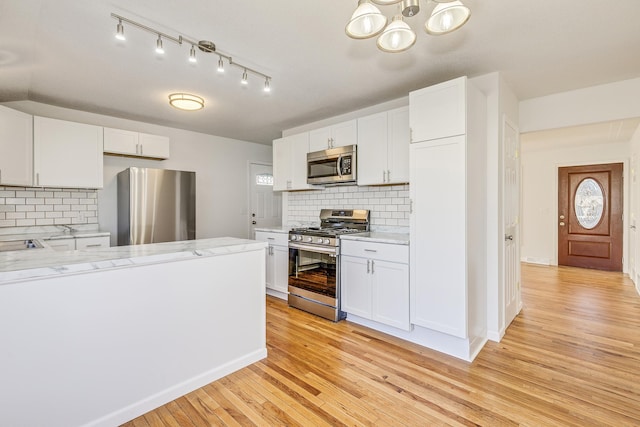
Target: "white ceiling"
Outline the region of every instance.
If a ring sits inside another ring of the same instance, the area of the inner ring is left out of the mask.
[[[356,0],[163,0],[0,0],[0,102],[29,100],[267,144],[280,135],[280,131],[408,95],[409,91],[463,75],[474,76],[500,70],[518,97],[524,99],[640,76],[640,33],[637,20],[640,15],[640,0],[595,1],[591,0],[463,0],[472,10],[471,19],[460,31],[444,36],[428,36],[420,27],[434,3],[421,0],[422,12],[408,21],[419,34],[415,47],[402,54],[381,53],[375,46],[375,40],[353,40],[345,36],[344,27],[356,5]],[[202,54],[196,67],[187,63],[188,47],[165,42],[166,56],[160,60],[154,52],[155,36],[125,24],[127,43],[117,42],[114,37],[117,21],[110,17],[111,11],[167,33],[215,41],[218,49],[244,64],[273,77],[271,95],[262,93],[263,80],[251,76],[248,88],[239,86],[241,70],[228,70],[222,77],[215,72],[217,57]],[[198,94],[206,99],[206,109],[196,112],[181,112],[168,106],[167,94],[182,91]],[[395,7],[380,7],[391,17]]]
[[[521,135],[521,144],[526,145],[528,150],[544,150],[555,147],[585,146],[595,144],[627,143],[631,140],[636,130],[640,124],[640,118],[629,119],[604,122],[580,126],[569,127],[526,133]]]

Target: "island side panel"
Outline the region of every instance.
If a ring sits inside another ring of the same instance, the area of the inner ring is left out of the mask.
[[[118,425],[240,368],[266,357],[265,266],[264,249],[238,253],[36,280],[0,286],[0,398],[3,408],[0,412],[0,425],[29,426]]]

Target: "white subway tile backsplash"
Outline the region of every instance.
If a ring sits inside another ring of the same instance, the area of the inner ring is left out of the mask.
[[[78,224],[97,224],[97,191],[53,188],[0,187],[0,227],[33,226],[37,225]]]
[[[395,185],[384,187],[375,186],[367,187],[349,186],[329,187],[323,190],[296,192],[289,193],[287,210],[288,220],[291,224],[318,224],[320,210],[324,208],[335,209],[369,209],[371,213],[371,226],[372,230],[381,229],[398,229],[408,232],[410,206],[408,185]]]

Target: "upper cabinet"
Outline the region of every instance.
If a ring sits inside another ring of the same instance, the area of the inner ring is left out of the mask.
[[[419,142],[465,134],[466,130],[467,109],[466,98],[466,76],[419,90],[410,93],[410,118],[411,142]]]
[[[358,185],[378,185],[402,183],[409,183],[409,107],[402,107],[391,111],[374,114],[357,120],[358,159]]]
[[[0,105],[0,185],[29,186],[33,185],[33,116]]]
[[[357,144],[357,121],[355,120],[348,121],[325,127],[313,130],[309,132],[309,152],[313,152],[333,148]]]
[[[302,190],[307,189],[318,188],[319,187],[307,184],[307,161],[306,156],[309,149],[309,133],[304,133],[293,135],[278,139],[273,141],[273,159],[274,191]]]
[[[137,157],[142,157],[165,160],[169,158],[170,150],[170,139],[167,137],[111,128],[104,128],[104,153],[117,155]]]
[[[34,121],[33,145],[34,185],[44,187],[91,188],[103,188],[103,127],[35,116]]]

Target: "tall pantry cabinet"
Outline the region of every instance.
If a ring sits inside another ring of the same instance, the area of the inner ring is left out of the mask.
[[[410,158],[410,195],[412,206],[410,221],[410,264],[411,324],[444,334],[442,340],[456,343],[470,361],[486,341],[486,97],[465,77],[456,79],[410,93],[410,121],[411,135]]]

